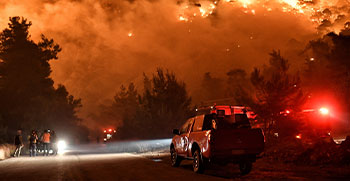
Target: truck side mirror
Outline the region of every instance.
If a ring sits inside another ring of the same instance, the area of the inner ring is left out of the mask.
[[[173,134],[178,135],[180,135],[180,133],[178,129],[173,129]]]

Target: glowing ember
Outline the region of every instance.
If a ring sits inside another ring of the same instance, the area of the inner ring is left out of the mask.
[[[179,20],[182,21],[186,21],[187,23],[188,19],[188,18],[181,16],[179,16]]]
[[[298,4],[299,0],[280,0],[281,3],[285,3],[289,5],[294,8],[299,8]]]

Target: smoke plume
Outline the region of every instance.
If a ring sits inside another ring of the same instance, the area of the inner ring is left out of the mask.
[[[349,3],[345,1],[325,1],[272,0],[268,1],[240,0],[235,1],[229,0],[214,1],[210,0],[184,0],[180,1],[172,0],[9,0],[0,2],[0,29],[6,28],[9,16],[22,16],[33,22],[30,32],[34,40],[38,41],[41,33],[55,40],[63,49],[59,55],[59,59],[51,62],[52,70],[52,77],[56,84],[64,84],[72,95],[82,98],[84,106],[80,112],[80,117],[89,120],[89,115],[96,112],[98,105],[113,97],[121,84],[127,84],[132,81],[142,90],[142,73],[151,74],[158,67],[167,68],[175,72],[178,77],[186,82],[190,91],[198,87],[204,73],[209,71],[218,76],[224,76],[231,68],[243,68],[250,71],[252,67],[264,64],[268,59],[268,54],[273,49],[281,49],[287,56],[297,59],[289,50],[301,50],[309,40],[318,36],[325,31],[338,31],[348,19]],[[90,120],[86,122],[91,127],[101,124]]]

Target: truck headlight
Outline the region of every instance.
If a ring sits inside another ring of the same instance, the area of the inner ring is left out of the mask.
[[[58,140],[57,147],[58,151],[56,152],[59,154],[64,154],[65,150],[67,146],[66,142],[64,140],[60,140],[59,142]]]

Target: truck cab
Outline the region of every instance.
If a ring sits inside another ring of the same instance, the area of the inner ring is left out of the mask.
[[[248,174],[252,167],[252,163],[256,161],[256,156],[262,152],[264,148],[264,136],[261,129],[252,129],[250,125],[249,120],[246,113],[242,107],[228,106],[216,106],[206,110],[198,111],[198,115],[187,120],[180,129],[174,129],[173,132],[174,136],[170,147],[172,166],[179,166],[182,159],[193,159],[193,168],[195,172],[200,173],[204,171],[205,165],[216,162],[225,164],[230,163],[239,163],[242,174]]]

